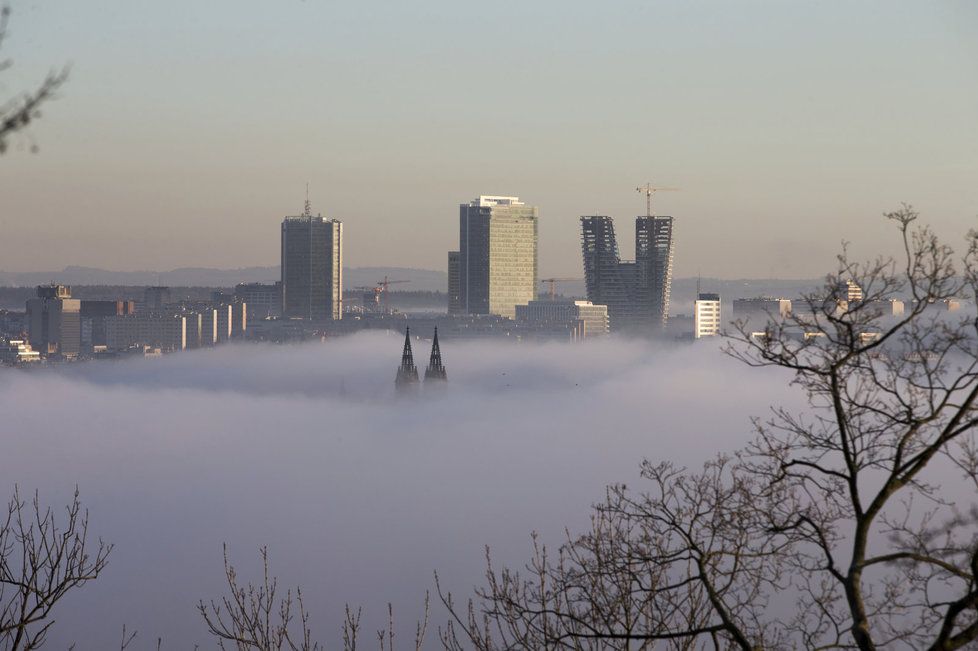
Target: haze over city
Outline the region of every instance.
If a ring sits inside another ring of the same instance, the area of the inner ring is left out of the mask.
[[[683,190],[657,196],[658,212],[677,216],[681,255],[676,262],[677,277],[821,277],[844,238],[866,255],[892,251],[880,213],[909,201],[945,236],[955,238],[978,216],[978,122],[977,8],[970,2],[823,5],[773,2],[615,3],[507,2],[478,6],[436,0],[429,2],[127,3],[17,2],[4,51],[16,64],[3,77],[9,93],[28,87],[52,67],[71,63],[71,77],[31,134],[41,153],[28,156],[23,143],[0,161],[0,271],[45,271],[73,264],[122,270],[269,265],[277,263],[277,221],[301,210],[307,181],[314,210],[347,223],[347,259],[357,266],[396,266],[441,269],[456,232],[456,205],[480,194],[508,194],[540,207],[540,268],[545,275],[579,275],[578,215],[600,213],[627,220],[645,211],[635,187],[649,181]]]
[[[287,0],[278,3],[0,1],[0,649],[166,649],[451,651],[729,649],[959,649],[978,645],[978,6],[970,2],[808,3],[753,0],[491,3]]]

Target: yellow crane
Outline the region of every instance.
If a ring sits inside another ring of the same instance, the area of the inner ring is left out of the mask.
[[[681,188],[673,187],[656,187],[650,182],[638,187],[637,186],[636,191],[646,194],[646,205],[647,203],[646,217],[652,217],[651,203],[653,194],[659,191],[679,191]]]
[[[551,301],[554,301],[556,297],[556,283],[566,281],[580,281],[584,279],[580,278],[547,278],[539,280],[542,283],[549,283],[549,291],[548,291]]]

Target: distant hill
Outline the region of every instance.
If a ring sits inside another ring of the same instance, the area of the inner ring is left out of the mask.
[[[239,283],[248,282],[274,282],[280,278],[279,266],[249,267],[234,269],[181,268],[163,272],[145,271],[114,271],[78,266],[70,266],[60,271],[42,272],[0,272],[0,287],[31,287],[52,282],[78,286],[120,286],[135,287],[151,285],[182,287],[229,288]],[[423,292],[445,292],[447,288],[447,273],[442,271],[396,267],[359,267],[344,269],[344,288],[351,291],[358,287],[370,287],[387,277],[393,280],[406,280],[410,282],[393,284],[390,291]],[[820,279],[727,279],[701,278],[700,285],[703,292],[719,292],[724,302],[743,297],[766,296],[797,298],[800,294],[817,288],[821,283]],[[691,312],[697,284],[697,278],[675,278],[672,287],[671,313],[676,314]],[[584,297],[586,293],[584,281],[563,281],[557,283],[556,292],[564,296]],[[542,282],[538,288],[540,293],[546,293],[550,286]]]
[[[175,287],[232,287],[238,283],[255,282],[274,282],[280,278],[279,266],[259,267],[248,267],[236,269],[183,268],[163,272],[149,271],[115,271],[79,266],[69,266],[60,271],[28,272],[10,272],[0,271],[0,286],[13,287],[30,287],[54,282],[69,285],[147,286],[160,285]],[[407,280],[410,282],[396,285],[400,289],[422,291],[444,291],[447,286],[447,273],[440,271],[394,267],[361,267],[344,269],[344,284],[347,288],[372,285],[386,276],[393,280]]]

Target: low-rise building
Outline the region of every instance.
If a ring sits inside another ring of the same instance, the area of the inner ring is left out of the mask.
[[[593,304],[589,301],[577,300],[533,300],[524,305],[516,305],[516,320],[520,325],[534,330],[538,334],[550,334],[578,341],[591,337],[603,336],[609,334],[609,320],[607,306]]]
[[[187,318],[181,314],[143,314],[139,315],[106,317],[106,347],[111,350],[125,350],[139,346],[155,347],[165,352],[171,352],[185,349],[187,345]]]
[[[23,340],[13,339],[4,341],[0,341],[0,363],[7,364],[19,364],[40,361],[40,352],[33,350],[29,342]]]
[[[732,317],[734,322],[741,322],[750,325],[752,329],[760,329],[764,327],[770,322],[778,322],[789,316],[792,310],[792,300],[783,298],[759,297],[734,299],[732,303]]]
[[[106,346],[105,319],[112,316],[126,316],[135,314],[135,301],[95,300],[82,299],[80,308],[81,328],[81,352],[88,354],[93,352],[96,346]]]
[[[248,318],[255,320],[282,317],[282,283],[280,281],[273,284],[253,283],[238,284],[235,288],[234,297],[239,301],[247,304]]]

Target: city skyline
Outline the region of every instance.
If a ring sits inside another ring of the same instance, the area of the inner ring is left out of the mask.
[[[458,203],[480,192],[518,195],[540,208],[540,269],[543,274],[576,275],[579,270],[577,218],[602,213],[624,221],[643,214],[644,200],[633,188],[650,180],[683,189],[657,198],[657,211],[677,218],[677,277],[815,277],[832,264],[840,239],[852,240],[856,252],[875,253],[888,228],[880,213],[911,202],[944,237],[957,237],[978,215],[976,107],[978,9],[972,4],[848,6],[842,15],[813,6],[707,3],[698,8],[627,2],[607,8],[549,3],[505,6],[505,26],[472,8],[436,2],[422,8],[293,4],[272,7],[221,5],[171,11],[143,2],[96,9],[57,1],[38,7],[15,2],[4,53],[15,61],[5,80],[11,93],[30,86],[52,66],[72,62],[72,77],[29,134],[1,159],[0,269],[36,272],[69,264],[131,270],[199,266],[227,268],[275,264],[278,246],[268,234],[282,214],[299,210],[306,181],[324,215],[347,223],[346,256],[355,265],[442,269]],[[476,45],[486,38],[499,45],[486,51]],[[115,85],[120,76],[132,81],[124,90]]]
[[[776,0],[453,2],[449,0],[98,2],[0,0],[0,467],[8,513],[0,522],[0,651],[28,648],[363,648],[469,651],[576,649],[978,648],[978,516],[978,414],[978,0],[807,3]]]

